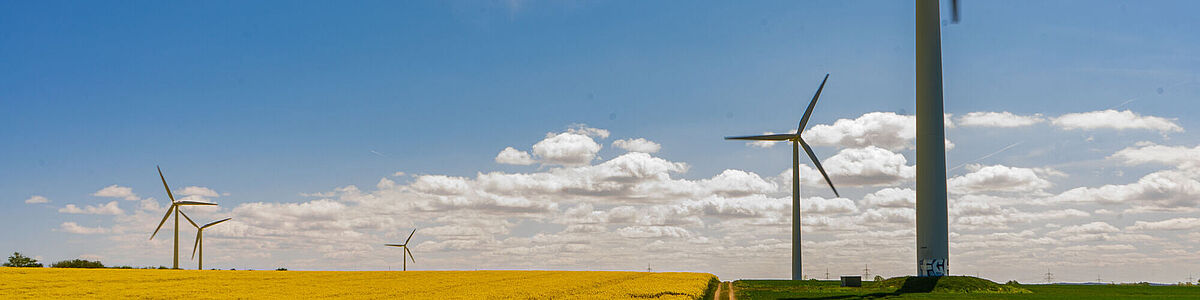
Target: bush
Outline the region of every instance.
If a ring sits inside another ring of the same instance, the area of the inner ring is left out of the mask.
[[[881,282],[885,280],[882,276],[878,275],[874,277],[873,281],[877,282]]]
[[[285,268],[277,268],[276,271],[286,271],[289,269]]]
[[[1007,285],[1019,285],[1021,284],[1017,281],[1015,280],[1011,280],[1005,283]]]
[[[4,267],[42,267],[44,266],[35,259],[24,256],[18,252],[14,252],[13,255],[8,258],[8,262],[3,264]]]
[[[52,268],[104,268],[103,264],[99,261],[91,261],[80,259],[75,259],[71,260],[66,260],[57,262],[51,265]]]

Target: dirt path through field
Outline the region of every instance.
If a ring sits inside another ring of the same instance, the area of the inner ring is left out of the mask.
[[[719,283],[716,290],[714,294],[714,300],[736,300],[736,296],[734,294],[732,286],[732,282],[727,281]]]
[[[735,295],[734,290],[732,283],[732,281],[728,282],[725,283],[727,284],[728,298],[730,300],[735,300],[737,299]]]
[[[721,292],[722,294],[722,288],[725,283],[726,282],[719,282],[718,285],[715,290],[713,295],[714,295],[713,299],[716,300],[722,300],[723,298]]]

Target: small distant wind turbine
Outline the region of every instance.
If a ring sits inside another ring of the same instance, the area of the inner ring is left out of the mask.
[[[163,184],[172,203],[168,210],[150,238],[152,240],[168,218],[170,217],[173,212],[175,213],[174,228],[174,234],[173,269],[179,269],[178,261],[179,243],[179,222],[180,206],[193,205],[210,205],[214,206],[218,204],[205,202],[191,201],[176,201],[163,176],[160,168],[157,167]]]
[[[413,261],[415,263],[412,253],[410,252],[408,244],[414,234],[416,229],[413,229],[409,236],[403,244],[385,244],[385,246],[399,247],[404,249],[403,257]],[[402,259],[402,270],[406,271],[406,266],[407,260]]]
[[[726,140],[791,141],[792,143],[793,157],[793,182],[792,186],[793,194],[792,221],[793,225],[792,256],[793,260],[792,269],[792,280],[802,280],[800,241],[801,237],[800,209],[799,154],[799,147],[802,146],[807,154],[833,191],[836,196],[840,196],[810,146],[802,139],[801,135],[807,124],[817,101],[829,76],[827,73],[812,99],[800,121],[796,134],[778,134],[751,136],[725,137]]]
[[[191,223],[197,230],[197,235],[195,241],[192,255],[192,259],[196,259],[197,250],[199,251],[198,270],[203,270],[202,266],[203,258],[203,249],[202,236],[203,230],[214,225],[230,220],[232,218],[227,218],[213,222],[207,224],[202,226],[199,226],[193,221],[187,215],[181,211],[181,213],[189,223]]]

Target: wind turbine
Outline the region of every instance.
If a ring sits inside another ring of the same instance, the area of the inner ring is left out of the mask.
[[[917,0],[915,12],[916,28],[915,40],[916,124],[916,202],[915,209],[918,276],[943,276],[948,274],[948,220],[944,126],[944,109],[942,80],[940,22],[940,4],[938,0]],[[952,23],[958,23],[960,7],[957,0],[951,0]]]
[[[196,257],[197,250],[199,250],[198,270],[203,270],[202,265],[203,259],[202,238],[202,234],[204,229],[212,226],[226,221],[231,220],[231,218],[227,218],[213,222],[207,224],[202,226],[196,226],[198,225],[189,218],[186,214],[181,212],[187,221],[197,228],[197,235],[196,237],[192,255],[192,258],[195,259]]]
[[[771,141],[790,141],[792,145],[793,158],[792,209],[792,280],[802,280],[801,255],[800,247],[801,235],[800,187],[799,160],[799,147],[803,147],[805,151],[836,196],[840,196],[810,146],[802,139],[801,135],[804,130],[829,75],[827,73],[821,84],[812,99],[799,123],[796,134],[778,134],[751,136],[726,137],[725,140],[748,140]]]
[[[412,260],[415,264],[412,253],[409,251],[410,247],[407,245],[411,239],[416,229],[413,229],[409,236],[403,244],[385,244],[385,246],[399,247],[404,249],[402,261],[403,265],[402,266],[402,270],[406,271],[406,265],[407,261],[403,259],[406,258]]]
[[[173,269],[179,269],[178,263],[179,241],[179,222],[180,206],[193,205],[216,205],[218,204],[205,202],[191,201],[176,201],[163,176],[160,168],[157,167],[163,184],[172,203],[158,226],[150,238],[152,240],[168,218],[171,216],[172,212],[175,212],[174,229]]]

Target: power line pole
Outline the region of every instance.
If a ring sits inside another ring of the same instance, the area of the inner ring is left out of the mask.
[[[864,264],[864,270],[863,268],[864,273],[863,280],[870,280],[870,270],[867,264]]]
[[[827,267],[825,274],[825,279],[828,280],[829,280],[829,271]]]
[[[1045,275],[1045,279],[1047,284],[1052,284],[1054,278],[1052,273],[1047,269],[1047,273],[1043,274]]]

